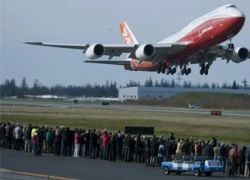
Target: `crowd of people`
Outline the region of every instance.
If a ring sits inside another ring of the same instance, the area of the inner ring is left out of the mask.
[[[233,144],[229,145],[224,142],[220,143],[214,138],[206,142],[202,140],[186,139],[177,139],[172,132],[169,137],[143,136],[139,134],[136,135],[124,134],[119,131],[113,133],[106,130],[87,129],[77,128],[73,129],[69,127],[65,127],[61,126],[54,129],[46,126],[38,126],[29,124],[25,126],[16,123],[6,122],[0,122],[0,147],[5,148],[19,150],[23,150],[27,152],[31,152],[40,157],[42,153],[53,153],[57,156],[71,156],[75,158],[86,157],[93,159],[99,159],[113,161],[119,160],[126,162],[145,163],[146,166],[160,166],[162,161],[172,161],[172,155],[182,155],[205,156],[211,159],[220,160],[223,167],[223,173],[229,175],[243,175],[247,169],[249,175],[250,161],[250,150],[246,146],[238,147],[237,144]]]

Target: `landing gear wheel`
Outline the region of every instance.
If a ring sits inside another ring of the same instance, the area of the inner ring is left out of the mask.
[[[186,68],[183,68],[181,71],[181,75],[185,75],[186,73]]]
[[[204,72],[205,75],[208,75],[208,71],[207,68]]]
[[[169,175],[170,173],[170,171],[168,167],[165,167],[164,169],[164,173],[165,175]]]
[[[229,43],[228,45],[228,49],[231,50],[233,50],[235,46],[234,45],[233,43]]]
[[[171,69],[171,75],[172,75],[176,73],[176,67],[175,67]]]
[[[200,75],[203,75],[204,73],[203,69],[200,70]]]
[[[195,177],[196,176],[200,176],[201,174],[201,173],[199,169],[195,169],[194,172]]]
[[[171,74],[177,73],[176,72],[176,67],[175,67],[173,68],[172,69],[172,73]]]

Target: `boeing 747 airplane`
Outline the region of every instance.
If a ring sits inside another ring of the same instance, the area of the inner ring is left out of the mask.
[[[89,63],[97,63],[106,64],[123,65],[126,70],[137,71],[153,71],[159,73],[174,74],[178,66],[182,75],[187,75],[191,73],[190,64],[199,64],[201,75],[207,75],[212,62],[219,58],[228,62],[240,63],[250,58],[249,49],[244,47],[236,47],[231,41],[233,37],[239,33],[243,26],[245,21],[245,16],[235,5],[229,4],[218,8],[201,17],[200,17],[189,24],[183,29],[177,33],[164,39],[157,43],[140,44],[125,21],[120,24],[120,29],[124,44],[103,44],[99,43],[87,44],[63,44],[39,42],[24,42],[24,43],[33,45],[54,47],[63,48],[78,49],[83,51],[89,59],[84,62]],[[126,54],[126,60],[114,60],[111,58],[121,56],[122,54]],[[95,60],[103,56],[108,56],[107,60]],[[219,44],[228,40],[229,41],[228,46]]]

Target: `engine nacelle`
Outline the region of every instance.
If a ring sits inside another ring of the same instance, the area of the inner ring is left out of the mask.
[[[153,45],[149,44],[142,44],[144,45],[140,45],[135,52],[135,55],[137,59],[145,60],[150,59],[155,55],[155,49]]]
[[[105,49],[103,45],[101,44],[93,44],[91,45],[90,45],[86,51],[86,56],[90,59],[96,59],[104,55],[105,51]]]
[[[241,47],[237,47],[233,52],[230,57],[231,60],[236,63],[239,63],[244,61],[247,60],[248,56],[249,58],[249,52],[247,48]]]

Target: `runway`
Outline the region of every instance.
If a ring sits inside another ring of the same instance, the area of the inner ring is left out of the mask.
[[[55,103],[57,102],[52,102],[32,101],[13,101],[1,100],[0,103],[2,105],[24,106],[41,107],[45,107],[66,108],[81,108],[102,109],[110,109],[123,110],[140,111],[157,112],[176,113],[180,113],[199,114],[210,115],[211,110],[207,109],[199,109],[179,108],[157,106],[153,106],[141,105],[142,106],[136,105],[120,105],[112,104],[108,105],[94,104],[88,103],[84,104],[84,103],[75,104],[72,102],[62,101]],[[246,117],[250,117],[250,111],[245,111],[225,110],[221,110],[223,116],[233,116]]]
[[[207,179],[211,180],[221,178],[225,180],[234,178],[215,174],[211,177],[195,177],[193,174],[187,173],[179,175],[172,174],[168,176],[163,175],[163,171],[158,167],[146,167],[145,164],[125,163],[121,161],[113,162],[106,161],[102,160],[96,160],[85,158],[61,157],[54,156],[53,154],[42,154],[42,157],[35,156],[31,153],[27,153],[22,151],[17,151],[6,149],[0,148],[1,160],[0,168],[5,170],[0,171],[0,179],[12,180],[13,179],[53,179],[70,180],[74,179],[95,180],[132,180],[136,179],[151,180],[184,180]]]

